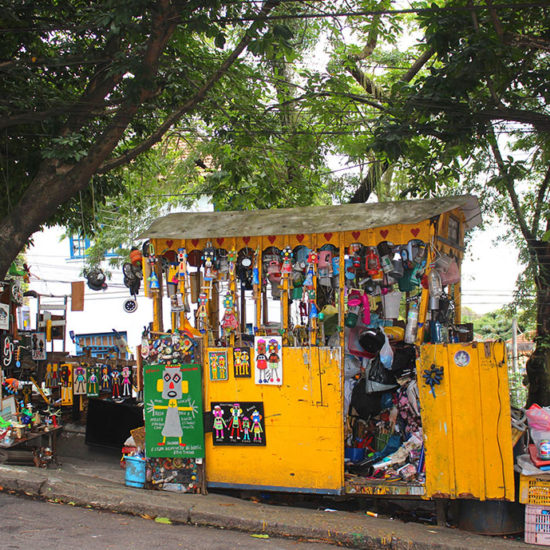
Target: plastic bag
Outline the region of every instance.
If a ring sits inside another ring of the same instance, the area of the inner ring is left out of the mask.
[[[384,332],[385,341],[380,351],[380,360],[382,364],[386,369],[390,370],[392,366],[393,360],[393,351],[389,341],[388,337]]]
[[[370,360],[370,367],[367,375],[367,379],[372,382],[386,386],[392,387],[398,385],[395,378],[391,371],[384,367],[379,357],[376,357]]]
[[[532,429],[542,431],[550,431],[550,410],[547,408],[543,408],[535,404],[526,410],[526,414],[528,421],[529,427]]]

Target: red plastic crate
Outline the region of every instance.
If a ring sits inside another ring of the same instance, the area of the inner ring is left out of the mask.
[[[535,505],[531,505],[527,504],[525,508],[525,541],[526,543],[550,546],[550,507]]]

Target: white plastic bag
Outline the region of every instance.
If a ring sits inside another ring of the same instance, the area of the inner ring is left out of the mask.
[[[393,349],[392,349],[387,335],[384,333],[385,338],[385,342],[380,351],[380,360],[382,364],[386,369],[390,370],[393,362]]]

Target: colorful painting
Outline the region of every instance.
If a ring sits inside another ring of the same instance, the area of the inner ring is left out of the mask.
[[[204,458],[204,437],[201,376],[201,367],[195,364],[187,365],[158,365],[144,366],[145,440],[147,457],[169,457]]]
[[[261,385],[282,385],[283,375],[282,352],[282,338],[279,336],[256,336],[254,342],[255,368],[255,383]]]
[[[76,365],[73,369],[73,376],[74,380],[73,387],[73,395],[86,395],[86,367],[83,365]]]
[[[9,369],[15,365],[14,356],[15,358],[14,349],[14,344],[11,336],[7,334],[0,336],[0,368]]]
[[[60,382],[59,381],[59,368],[57,363],[48,363],[46,367],[45,380],[45,384],[47,388],[55,388],[59,387]]]
[[[111,378],[111,395],[113,399],[121,399],[121,391],[122,377],[121,372],[117,366],[112,366],[110,374]]]
[[[94,365],[87,368],[87,395],[90,397],[95,397],[99,396],[99,379],[100,365]]]
[[[9,309],[9,305],[7,304],[0,303],[0,330],[9,330],[9,322],[10,318]]]
[[[224,351],[208,351],[208,360],[210,381],[223,381],[228,379],[227,353],[224,349]]]
[[[263,402],[211,402],[212,420],[212,440],[214,445],[266,446],[265,427],[265,419]]]
[[[61,364],[59,367],[59,374],[61,389],[61,406],[73,406],[73,364]]]
[[[251,365],[250,348],[248,347],[233,348],[233,370],[235,378],[251,378]]]

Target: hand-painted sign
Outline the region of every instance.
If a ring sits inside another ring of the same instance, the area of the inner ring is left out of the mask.
[[[146,457],[174,457],[204,458],[204,438],[201,375],[200,365],[144,365],[145,433]]]

